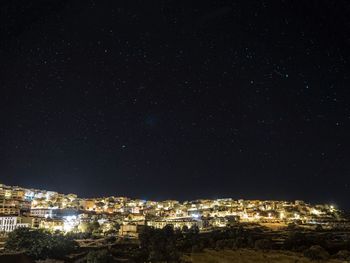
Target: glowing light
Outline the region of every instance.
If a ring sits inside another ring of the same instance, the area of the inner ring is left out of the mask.
[[[320,211],[316,209],[312,209],[311,212],[311,214],[318,215],[322,214],[321,213]]]
[[[69,232],[73,230],[77,225],[78,227],[79,221],[76,216],[67,216],[65,217],[64,218],[64,222],[63,229],[65,232]]]
[[[197,219],[201,216],[197,214],[193,214],[192,217],[196,219]]]

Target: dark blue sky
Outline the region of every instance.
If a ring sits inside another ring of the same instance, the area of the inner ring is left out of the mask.
[[[157,199],[173,198],[184,199],[220,197],[273,199],[305,199],[312,202],[333,202],[349,209],[350,175],[350,133],[349,82],[350,7],[347,1],[169,1],[84,1],[5,1],[1,2],[0,83],[0,181],[7,184],[56,190],[62,192],[73,192],[83,196],[121,195]]]

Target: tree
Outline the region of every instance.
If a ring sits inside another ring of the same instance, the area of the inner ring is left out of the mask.
[[[26,228],[19,228],[10,233],[7,240],[6,239],[5,248],[12,251],[24,251],[26,254],[35,259],[57,258],[61,258],[70,253],[74,251],[77,246],[76,242],[71,238],[58,233],[53,234],[40,230],[34,230]]]
[[[120,224],[116,222],[116,223],[113,224],[113,229],[117,232],[118,232],[120,228]]]
[[[189,229],[188,226],[184,225],[182,228],[182,232],[187,233]]]
[[[197,225],[193,225],[189,230],[190,233],[197,235],[199,234],[199,227]]]
[[[176,243],[176,236],[173,228],[170,224],[162,229],[156,229],[147,227],[141,232],[139,237],[140,243],[140,248],[142,252],[137,255],[139,257],[147,258],[143,261],[158,262],[162,261],[169,262],[178,262],[180,255],[177,248]]]
[[[96,235],[99,235],[101,232],[100,225],[98,221],[96,219],[95,221],[88,223],[87,228],[86,226],[86,231],[89,233]]]

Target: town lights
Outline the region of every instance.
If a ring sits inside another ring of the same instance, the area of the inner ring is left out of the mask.
[[[64,222],[63,229],[65,232],[69,232],[73,230],[77,225],[78,227],[79,221],[76,216],[67,216],[65,217],[64,218]]]
[[[197,219],[201,216],[198,214],[193,214],[192,217],[195,219]]]
[[[311,212],[311,214],[318,215],[322,214],[321,213],[320,211],[316,209],[312,209]]]

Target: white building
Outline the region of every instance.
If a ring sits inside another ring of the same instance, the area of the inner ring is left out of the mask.
[[[11,232],[17,228],[30,227],[32,226],[33,219],[31,218],[26,218],[14,216],[0,216],[0,232]]]
[[[33,208],[30,210],[30,214],[31,216],[47,218],[51,218],[53,217],[53,213],[55,209],[44,208],[40,208],[34,209]]]

